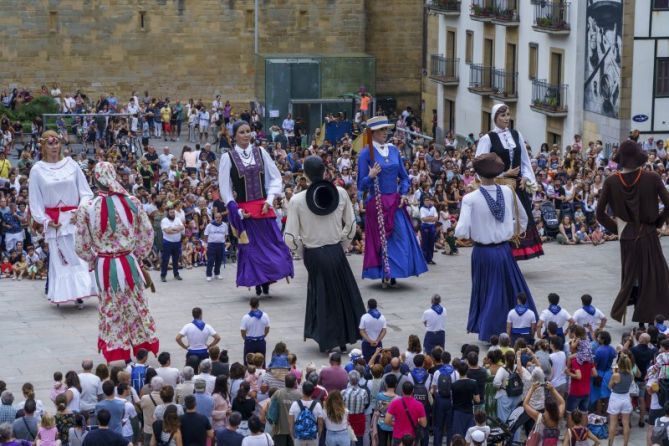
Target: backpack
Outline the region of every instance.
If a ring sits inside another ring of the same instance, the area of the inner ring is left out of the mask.
[[[317,423],[315,415],[313,414],[313,410],[318,401],[312,401],[311,405],[307,409],[301,400],[297,401],[300,411],[295,420],[294,428],[295,432],[295,438],[299,440],[315,440],[317,437]]]
[[[133,387],[139,396],[141,390],[145,383],[145,379],[147,367],[141,364],[132,364],[131,367],[131,383]]]
[[[658,418],[655,422],[655,424],[652,428],[651,439],[653,444],[666,444],[667,436],[667,429],[669,426],[669,421],[663,422]]]
[[[523,392],[523,385],[522,380],[520,376],[515,369],[512,371],[506,370],[509,374],[506,386],[504,390],[506,391],[508,397],[514,397],[521,396]]]
[[[411,373],[412,377],[414,381],[414,392],[413,396],[415,400],[419,402],[428,410],[430,407],[431,403],[428,390],[425,384],[429,376],[426,372],[422,380],[413,373],[418,369],[414,369]]]
[[[445,398],[451,398],[451,384],[452,386],[451,374],[445,368],[441,368],[440,371],[439,377],[437,381],[437,391],[439,396]]]

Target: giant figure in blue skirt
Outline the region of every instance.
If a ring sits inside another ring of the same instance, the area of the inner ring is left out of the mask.
[[[497,154],[489,153],[476,157],[473,163],[475,170],[481,180],[481,187],[463,198],[461,213],[455,231],[456,238],[471,239],[474,243],[471,261],[472,292],[467,327],[467,332],[478,333],[480,340],[488,342],[492,335],[498,335],[506,331],[506,315],[516,304],[516,296],[522,292],[527,296],[526,306],[536,313],[535,305],[524,278],[513,255],[509,241],[514,235],[514,218],[518,218],[521,231],[527,227],[528,217],[519,199],[512,189],[506,186],[495,184],[495,178],[504,171],[504,163]]]
[[[363,261],[363,279],[383,279],[383,286],[395,286],[396,279],[419,275],[427,271],[427,265],[415,235],[411,220],[406,210],[407,201],[406,196],[409,190],[410,182],[399,151],[394,145],[386,143],[387,129],[393,127],[386,117],[380,116],[367,120],[367,126],[371,131],[372,143],[362,150],[358,159],[358,191],[368,194],[365,203],[365,249]]]

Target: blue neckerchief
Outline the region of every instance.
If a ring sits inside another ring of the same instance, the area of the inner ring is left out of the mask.
[[[439,304],[433,304],[431,307],[432,310],[439,315],[440,315],[443,313],[444,307]]]
[[[559,314],[561,311],[561,307],[558,305],[551,304],[548,309],[549,309],[550,312],[555,315]]]
[[[667,326],[663,324],[657,323],[656,322],[655,326],[661,334],[662,333],[663,333],[667,330]]]
[[[519,316],[522,316],[528,309],[527,305],[522,305],[518,304],[515,306],[515,310]]]
[[[214,221],[213,221],[210,223],[214,226],[219,227],[221,226],[223,222],[219,223],[217,223]]]
[[[196,326],[200,331],[203,331],[205,327],[205,323],[201,320],[199,319],[193,319],[192,324]]]
[[[372,316],[373,318],[378,319],[381,317],[381,313],[377,310],[379,309],[370,309],[368,312],[368,314]]]
[[[505,210],[505,203],[502,191],[500,186],[496,184],[496,200],[493,200],[491,196],[483,186],[479,189],[485,200],[487,204],[490,211],[495,219],[500,222],[504,222]]]
[[[255,310],[251,310],[248,314],[250,317],[254,317],[258,319],[261,319],[263,312],[262,311],[258,309],[253,309]]]
[[[582,307],[589,315],[594,316],[596,311],[595,307],[591,305],[586,305]]]
[[[414,381],[414,383],[419,384],[424,384],[426,381],[428,374],[428,372],[423,368],[413,368],[415,369],[411,371],[411,375]]]

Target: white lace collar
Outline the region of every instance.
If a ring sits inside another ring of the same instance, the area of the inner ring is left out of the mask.
[[[389,148],[388,144],[381,144],[374,141],[373,144],[375,148],[379,153],[381,155],[384,157],[388,157],[389,155]]]

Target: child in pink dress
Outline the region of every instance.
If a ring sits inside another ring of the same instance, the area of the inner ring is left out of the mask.
[[[39,427],[36,439],[36,446],[61,446],[61,441],[57,439],[58,435],[58,430],[57,430],[54,416],[45,411],[42,417],[40,427]]]

